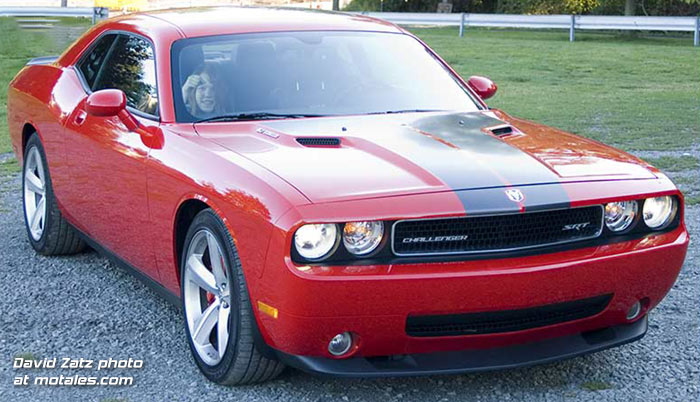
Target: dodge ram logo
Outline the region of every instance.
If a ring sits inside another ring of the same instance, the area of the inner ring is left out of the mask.
[[[523,193],[519,190],[517,189],[507,189],[509,190],[505,190],[505,193],[510,200],[514,202],[522,202],[525,198]]]

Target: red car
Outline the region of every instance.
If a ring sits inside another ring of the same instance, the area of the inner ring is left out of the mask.
[[[689,239],[683,222],[683,196],[664,174],[633,156],[591,140],[512,117],[483,103],[497,88],[484,77],[460,78],[442,59],[417,38],[397,26],[363,16],[260,8],[212,8],[125,15],[96,25],[59,57],[35,59],[16,76],[8,90],[8,120],[14,151],[23,164],[24,207],[29,241],[38,253],[49,255],[76,253],[87,244],[125,266],[184,309],[186,332],[196,364],[210,380],[227,385],[271,380],[287,365],[311,372],[337,376],[392,376],[464,372],[523,366],[576,356],[637,340],[647,332],[647,314],[670,290],[684,261]]]

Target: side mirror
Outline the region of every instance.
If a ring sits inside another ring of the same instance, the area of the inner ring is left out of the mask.
[[[100,117],[109,117],[118,116],[130,131],[134,131],[140,127],[139,123],[126,108],[126,96],[123,91],[116,89],[104,89],[95,92],[89,95],[86,102],[86,110],[90,115]]]
[[[126,109],[126,96],[123,91],[115,89],[103,89],[95,92],[89,95],[86,102],[86,111],[91,115],[101,117],[110,117],[118,115],[121,112]]]
[[[86,110],[89,115],[100,117],[111,117],[118,116],[128,130],[138,133],[141,137],[143,144],[153,149],[162,149],[164,140],[163,133],[159,127],[155,126],[143,126],[139,122],[126,108],[126,96],[123,91],[116,89],[103,89],[95,92],[89,95],[86,101]]]
[[[496,84],[487,77],[479,76],[471,76],[467,82],[468,86],[472,89],[484,100],[492,97],[496,93],[497,89]]]

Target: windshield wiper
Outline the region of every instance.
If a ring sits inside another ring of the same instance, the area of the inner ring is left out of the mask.
[[[373,112],[365,113],[370,115],[375,114],[391,114],[408,113],[429,112],[441,112],[446,110],[434,109],[403,109],[401,110],[392,110],[376,112]]]
[[[321,117],[326,116],[321,114],[301,114],[297,113],[293,114],[289,113],[279,113],[258,112],[254,113],[244,113],[223,115],[206,118],[195,121],[195,123],[223,121],[236,121],[259,120],[286,118]]]

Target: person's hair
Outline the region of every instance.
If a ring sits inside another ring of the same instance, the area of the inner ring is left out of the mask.
[[[215,95],[215,104],[214,113],[219,114],[223,114],[225,111],[225,104],[226,88],[219,72],[219,69],[213,64],[204,62],[195,69],[191,75],[199,75],[206,73],[214,87]],[[186,96],[185,104],[189,113],[194,116],[200,115],[196,100],[196,87]]]

